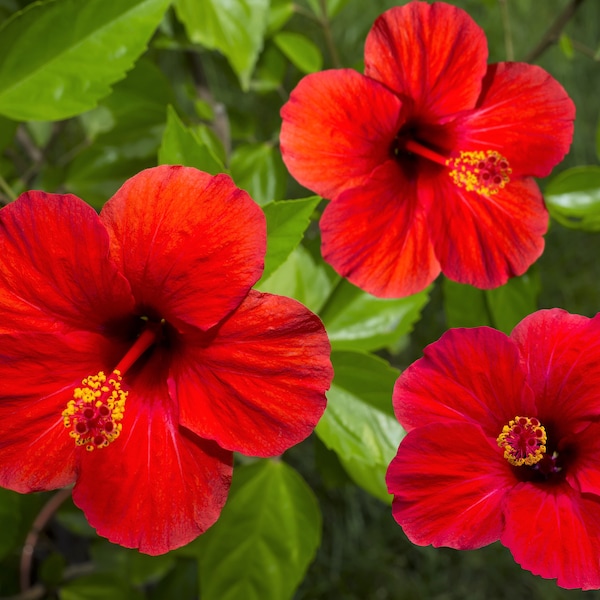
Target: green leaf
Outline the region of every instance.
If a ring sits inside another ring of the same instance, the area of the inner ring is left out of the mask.
[[[281,461],[264,460],[248,466],[236,467],[228,501],[218,521],[204,536],[203,554],[200,564],[200,576],[201,596],[203,600],[284,600],[292,598],[319,546],[321,534],[321,517],[317,501],[311,489],[295,470]]]
[[[144,597],[142,593],[130,585],[126,579],[107,573],[95,573],[71,580],[61,587],[58,593],[60,600],[106,600],[108,597],[111,600],[143,600]]]
[[[0,68],[0,113],[17,120],[60,120],[79,114],[95,106],[97,101],[108,94],[113,83],[122,78],[145,49],[148,41],[162,19],[171,0],[46,0],[31,4],[7,21],[0,31],[0,55],[3,59]]]
[[[574,51],[573,46],[571,39],[567,34],[564,33],[560,35],[559,42],[559,46],[561,50],[567,59],[573,59],[574,55]]]
[[[20,504],[19,502],[20,496],[15,492],[0,488],[0,531],[2,531],[2,535],[0,535],[0,559],[7,555],[13,548],[17,541],[19,531],[20,519]]]
[[[287,173],[278,150],[268,143],[239,145],[232,154],[230,162],[231,175],[237,185],[248,192],[257,203],[263,205],[274,200],[282,198],[285,193],[285,189]]]
[[[317,314],[328,298],[333,286],[333,282],[340,278],[336,275],[331,275],[324,263],[315,261],[310,254],[303,246],[299,245],[290,254],[284,263],[277,268],[272,274],[265,279],[261,279],[255,287],[261,291],[295,298]]]
[[[318,195],[302,199],[272,202],[267,204],[263,207],[267,223],[267,251],[265,259],[265,267],[262,278],[266,279],[282,264],[301,241],[305,231],[309,224],[311,215],[321,199]]]
[[[385,299],[377,298],[359,289],[346,280],[342,280],[331,295],[320,315],[325,325],[334,349],[351,349],[368,351],[395,345],[400,338],[411,331],[429,297],[429,289],[406,298],[398,299]]]
[[[175,8],[179,19],[184,25],[191,41],[207,48],[219,50],[228,60],[239,79],[243,90],[248,90],[251,75],[263,44],[263,39],[267,26],[269,10],[269,0],[175,0]]]
[[[469,285],[457,283],[447,279],[443,280],[444,306],[448,327],[467,327],[490,326],[509,334],[517,323],[530,314],[538,309],[537,303],[541,287],[539,272],[535,266],[522,276],[512,278],[504,285],[491,290],[481,290]]]
[[[304,73],[311,73],[319,71],[322,67],[323,63],[323,58],[321,52],[317,46],[304,35],[293,32],[283,31],[278,33],[274,36],[273,40],[278,47],[283,53],[298,69]]]
[[[581,166],[569,169],[559,174],[548,182],[544,193],[545,201],[551,216],[564,226],[593,232],[600,231],[600,166]]]
[[[327,18],[330,19],[338,14],[341,10],[348,2],[348,0],[326,0],[325,4],[327,13]],[[324,18],[322,7],[320,0],[308,0],[308,4],[316,15],[320,18]]]
[[[167,124],[159,151],[158,160],[160,164],[177,164],[196,168],[214,175],[227,170],[207,142],[198,132],[185,127],[174,109],[170,105],[167,112]]]
[[[281,29],[294,14],[294,5],[292,0],[271,0],[269,10],[267,26],[266,36],[270,36]]]
[[[316,433],[327,447],[336,452],[343,466],[356,483],[375,496],[387,502],[391,501],[385,482],[385,474],[405,432],[394,415],[391,400],[394,385],[399,375],[387,362],[373,355],[350,351],[333,351],[332,358],[335,374],[332,386],[328,393],[327,409],[316,428]]]

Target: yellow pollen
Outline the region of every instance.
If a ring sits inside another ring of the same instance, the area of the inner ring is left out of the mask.
[[[498,446],[504,449],[504,458],[511,464],[515,466],[520,466],[524,465],[531,466],[539,462],[543,457],[546,452],[546,446],[547,438],[546,431],[537,418],[533,418],[517,416],[506,425],[497,439]]]
[[[118,437],[122,429],[121,419],[123,419],[125,404],[128,392],[121,388],[122,377],[120,371],[115,370],[107,377],[103,371],[83,379],[82,386],[75,389],[73,393],[73,399],[69,401],[62,414],[64,426],[71,429],[69,435],[73,437],[77,446],[84,446],[89,451],[107,446]]]
[[[445,162],[450,169],[449,174],[453,181],[458,187],[463,188],[467,191],[472,191],[485,196],[496,194],[509,182],[512,170],[509,165],[508,160],[496,151],[488,150],[484,151],[461,151],[458,157],[450,158]]]

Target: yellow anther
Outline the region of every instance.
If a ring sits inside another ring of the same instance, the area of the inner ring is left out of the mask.
[[[509,165],[508,160],[496,151],[487,150],[485,151],[461,151],[459,156],[447,159],[446,164],[450,169],[448,173],[456,185],[470,192],[472,191],[485,196],[496,194],[509,182],[512,170]]]

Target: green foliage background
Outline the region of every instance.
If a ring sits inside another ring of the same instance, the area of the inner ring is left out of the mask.
[[[528,59],[566,6],[581,4],[558,37],[534,59],[562,83],[578,106],[573,150],[548,180],[541,182],[553,220],[544,254],[526,275],[497,290],[485,292],[440,279],[428,290],[405,300],[377,300],[342,280],[320,259],[317,220],[323,205],[288,175],[278,152],[279,109],[303,74],[326,68],[351,67],[361,70],[364,39],[376,16],[398,3],[388,0],[153,0],[0,0],[0,201],[5,204],[27,189],[75,193],[98,209],[130,175],[158,163],[186,164],[213,173],[226,171],[265,209],[270,240],[261,289],[295,297],[321,316],[332,339],[335,376],[326,413],[313,436],[275,462],[238,458],[230,500],[217,526],[187,547],[156,558],[114,546],[97,536],[67,498],[37,537],[31,568],[22,566],[22,548],[35,520],[57,496],[52,493],[22,496],[0,489],[0,597],[80,599],[244,599],[435,600],[527,598],[572,599],[583,597],[581,592],[563,590],[518,568],[507,550],[497,544],[472,552],[413,547],[393,520],[382,476],[403,434],[391,410],[391,389],[398,373],[449,327],[489,324],[506,332],[536,308],[559,306],[591,317],[600,307],[600,165],[599,105],[600,89],[600,4],[595,0],[455,0],[486,30],[491,61]],[[588,592],[585,598],[600,598],[600,592]]]

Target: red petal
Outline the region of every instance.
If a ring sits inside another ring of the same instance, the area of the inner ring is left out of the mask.
[[[561,441],[561,447],[565,445],[565,451],[572,453],[566,472],[566,479],[570,486],[584,494],[594,494],[600,501],[600,425],[596,423],[591,423],[583,430]]]
[[[434,242],[436,255],[446,276],[456,281],[487,289],[504,284],[510,277],[523,274],[543,252],[544,244],[543,236],[547,229],[548,214],[538,187],[531,179],[513,181],[497,193],[488,197],[456,187],[449,178],[442,176],[428,181],[429,189],[423,192],[431,195],[431,207],[428,213],[431,237]]]
[[[479,148],[497,150],[507,159],[513,172],[512,176],[517,178],[526,175],[541,177],[547,176],[555,165],[559,163],[568,151],[573,137],[573,121],[575,117],[575,107],[562,86],[540,67],[521,63],[498,63],[490,66],[484,84],[484,90],[476,110],[459,119],[457,125],[465,128],[463,142],[466,146],[475,145]]]
[[[103,329],[107,323],[128,314],[133,309],[133,298],[128,284],[109,257],[109,244],[107,232],[93,209],[75,196],[52,194],[34,191],[23,194],[14,202],[0,210],[0,309],[3,317],[0,332],[31,331],[54,331],[66,328],[91,331]]]
[[[266,241],[266,226],[263,212],[244,191],[238,189],[227,175],[212,176],[192,168],[162,166],[141,172],[126,182],[102,210],[101,217],[110,234],[112,255],[128,279],[139,305],[146,310],[151,309],[174,326],[184,329],[186,324],[205,329],[214,325],[237,306],[262,273]]]
[[[438,341],[424,348],[424,356],[406,369],[397,381],[393,394],[393,403],[396,415],[403,427],[408,430],[430,424],[442,422],[468,422],[480,426],[487,435],[494,439],[501,433],[502,427],[517,415],[537,416],[532,392],[525,382],[525,375],[517,347],[505,334],[487,327],[468,329],[454,329],[447,331]]]
[[[493,440],[486,437],[477,426],[462,423],[440,424],[419,428],[408,433],[401,443],[396,457],[392,460],[387,473],[388,491],[394,495],[392,508],[393,516],[413,543],[420,545],[447,546],[458,549],[476,549],[498,540],[502,530],[502,503],[506,493],[517,481]]]
[[[382,85],[350,69],[342,69],[321,72],[306,76],[295,89],[281,111],[283,122],[280,136],[282,156],[291,174],[303,185],[325,197],[331,198],[342,191],[365,182],[375,167],[389,159],[392,142],[399,129],[400,100]]]
[[[0,485],[21,492],[56,489],[72,482],[75,476],[75,444],[63,423],[62,412],[73,395],[74,388],[80,386],[83,378],[104,369],[110,369],[111,355],[118,352],[112,343],[95,334],[79,332],[66,334],[40,334],[0,335],[0,378],[2,385],[0,396]]]
[[[327,206],[320,223],[322,234],[322,252],[324,259],[332,265],[336,271],[367,292],[382,297],[402,297],[421,291],[434,280],[439,273],[439,265],[434,255],[425,217],[418,203],[416,180],[408,178],[403,171],[392,161],[388,161],[373,173],[365,185],[348,191],[338,197]]]
[[[516,326],[511,335],[520,350],[528,382],[534,392],[538,409],[538,417],[544,425],[552,424],[558,440],[568,436],[582,428],[580,423],[600,417],[600,403],[597,398],[600,385],[600,317],[592,319],[578,315],[572,315],[560,309],[539,311],[527,317]]]
[[[223,447],[249,455],[262,456],[278,455],[310,434],[325,409],[325,393],[333,376],[329,358],[330,346],[324,329],[319,319],[299,303],[288,298],[252,292],[239,308],[214,333],[213,339],[191,341],[181,350],[181,357],[173,362],[173,384],[172,395],[179,403],[179,422],[202,437],[213,439]]]
[[[392,8],[378,18],[366,39],[365,52],[365,74],[376,79],[403,96],[412,99],[415,111],[420,115],[443,116],[474,107],[481,89],[481,82],[487,68],[487,43],[483,32],[464,10],[442,3],[427,4],[423,2],[411,2],[404,6]]]
[[[173,419],[175,409],[169,402],[166,385],[153,385],[138,379],[136,387],[131,392],[126,402],[122,435],[107,447],[88,452],[80,450],[80,472],[73,494],[73,500],[84,512],[88,520],[98,533],[113,542],[152,555],[161,554],[186,544],[202,533],[216,521],[225,502],[229,490],[232,468],[232,454],[218,447],[214,442],[203,440],[177,426]]]
[[[505,529],[500,539],[501,543],[510,549],[516,561],[525,569],[546,578],[556,578],[559,586],[566,588],[600,589],[600,563],[598,559],[598,548],[600,544],[600,504],[593,500],[584,498],[565,484],[558,486],[547,486],[524,483],[515,487],[508,496],[505,508]]]

